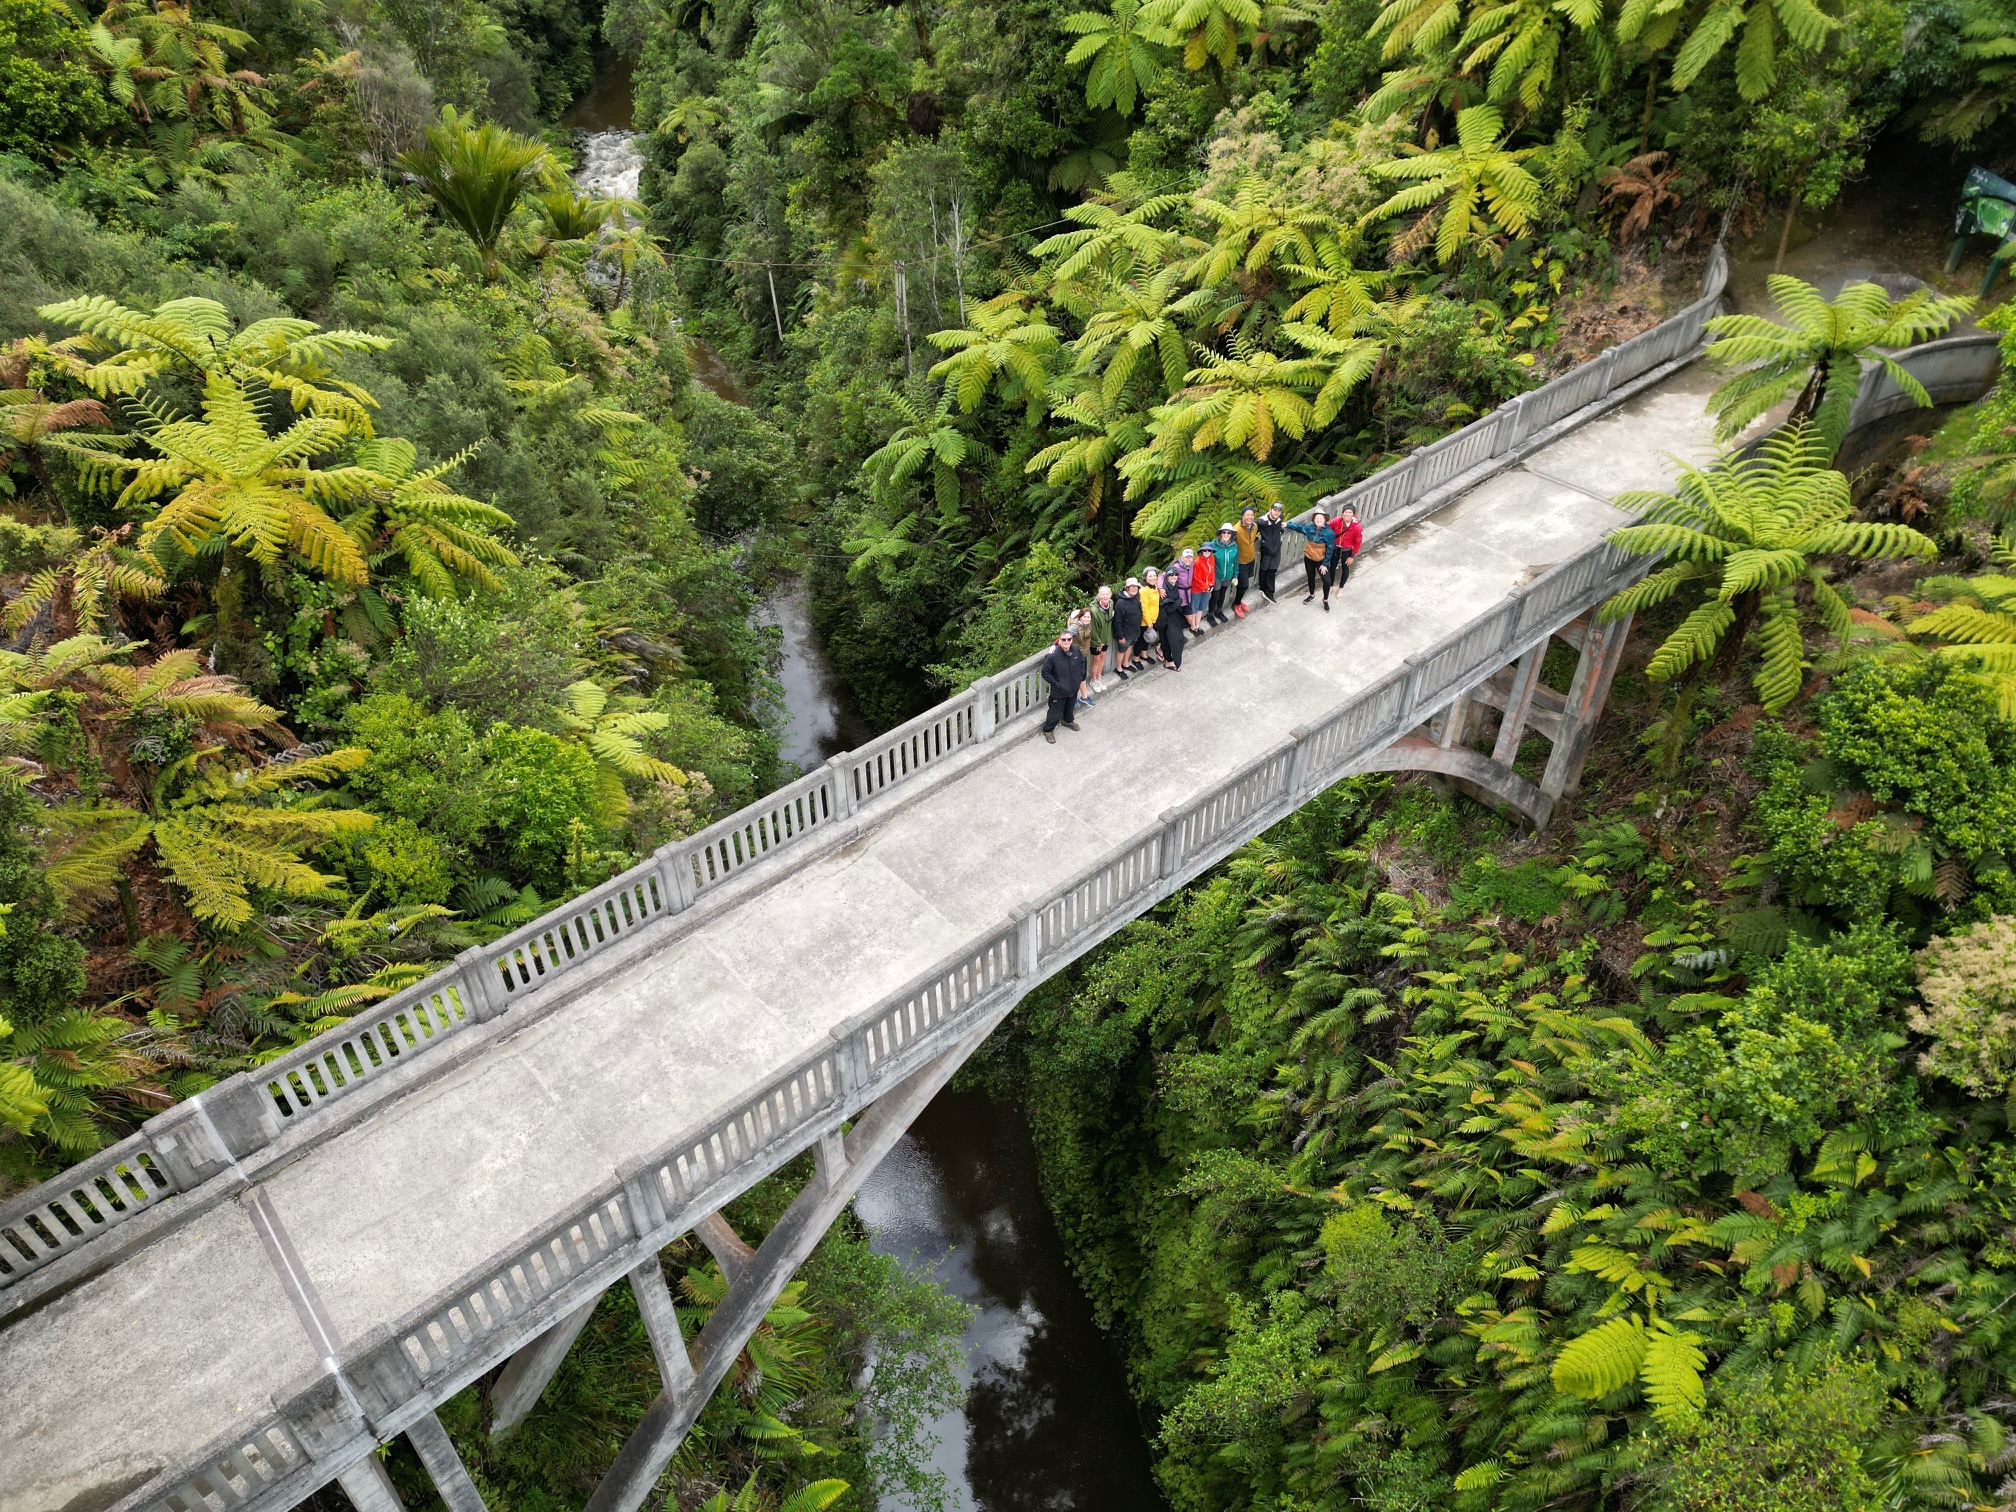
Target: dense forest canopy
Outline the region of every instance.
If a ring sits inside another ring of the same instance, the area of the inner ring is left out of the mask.
[[[788,778],[763,594],[802,576],[852,699],[882,725],[1042,644],[1092,587],[1196,541],[1244,504],[1300,509],[1671,314],[1722,237],[1783,258],[1883,151],[1933,175],[2010,165],[2016,10],[1995,0],[437,0],[0,0],[0,1182],[15,1190],[116,1139],[173,1101],[283,1051]],[[1177,1508],[1978,1508],[2015,1506],[2016,1228],[2007,1100],[2016,1072],[2016,596],[2010,380],[1892,474],[1850,477],[1837,458],[1861,365],[1978,313],[1959,282],[1913,267],[1878,285],[1771,281],[1772,304],[1716,323],[1717,418],[1758,450],[1682,476],[1618,542],[1660,562],[1609,614],[1640,616],[1584,811],[1536,842],[1417,784],[1348,783],[1054,986],[1025,1011],[986,1069],[1032,1116],[1064,1237],[1152,1418],[1159,1479]],[[675,1507],[936,1501],[919,1427],[947,1398],[959,1310],[841,1228],[763,1328],[666,1481]],[[607,1305],[530,1430],[489,1446],[473,1394],[445,1414],[493,1506],[577,1504],[656,1388],[640,1321]],[[634,201],[575,183],[566,108],[616,65],[632,70],[642,178]],[[695,1322],[721,1298],[720,1272],[689,1242],[668,1255]],[[735,1210],[753,1234],[783,1208],[771,1182]]]

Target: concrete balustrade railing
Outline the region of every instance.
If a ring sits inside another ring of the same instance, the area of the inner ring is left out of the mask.
[[[1413,727],[1524,648],[1642,574],[1651,564],[1601,542],[1541,577],[1183,807],[1174,810],[996,930],[840,1028],[754,1095],[622,1170],[570,1212],[391,1326],[366,1336],[334,1362],[342,1378],[326,1377],[202,1453],[195,1472],[135,1505],[151,1512],[211,1512],[251,1504],[261,1509],[289,1505],[590,1300],[651,1253],[853,1116],[995,1012],[1349,772],[1355,762]]]
[[[1522,395],[1359,483],[1321,499],[1318,506],[1332,513],[1346,506],[1354,507],[1369,536],[1384,534],[1424,507],[1433,507],[1452,481],[1535,446],[1536,439],[1565,421],[1609,400],[1617,391],[1698,352],[1708,320],[1717,312],[1730,270],[1725,249],[1718,243],[1711,252],[1698,298],[1674,316],[1543,385]]]
[[[1934,405],[1969,402],[1988,390],[1999,372],[1999,337],[1996,333],[1976,330],[1891,354],[1893,359],[1923,385]],[[1868,361],[1864,366],[1849,420],[1850,431],[1918,407],[1916,396],[1906,391],[1882,365]]]
[[[242,1073],[152,1120],[133,1137],[0,1207],[0,1292],[180,1191],[235,1173],[237,1165],[308,1121],[332,1118],[347,1097],[562,983],[584,981],[584,968],[734,881],[775,879],[787,855],[937,771],[965,751],[1026,729],[1045,704],[1039,653],[692,835],[491,944],[466,950],[447,968],[253,1072]],[[1508,464],[1537,437],[1636,380],[1695,352],[1727,278],[1727,258],[1718,244],[1711,256],[1700,298],[1676,316],[1324,501],[1330,509],[1353,503],[1372,537],[1384,534],[1488,466]],[[1431,679],[1443,678],[1445,657],[1431,668]],[[1528,588],[1528,603],[1553,576]]]

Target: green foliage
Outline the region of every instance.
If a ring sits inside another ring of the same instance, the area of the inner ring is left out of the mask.
[[[489,815],[515,868],[550,897],[602,878],[595,873],[602,858],[589,853],[587,844],[598,836],[601,795],[594,756],[586,749],[541,730],[495,726],[485,738],[483,751]]]
[[[1073,66],[1091,62],[1086,79],[1086,100],[1093,107],[1110,106],[1124,116],[1133,115],[1138,95],[1146,94],[1158,80],[1162,69],[1155,45],[1155,28],[1139,22],[1140,0],[1115,0],[1111,13],[1079,12],[1063,19],[1061,27],[1079,38],[1065,60]]]
[[[110,126],[116,118],[88,64],[90,40],[68,9],[52,0],[8,0],[0,6],[0,151],[44,159],[64,144],[79,141]]]
[[[1754,803],[1754,816],[1792,901],[1840,920],[1894,913],[1922,929],[1958,909],[1967,918],[1987,908],[2006,912],[2016,900],[2005,850],[2015,795],[2010,776],[2016,729],[2002,716],[1990,690],[1947,663],[1893,666],[1865,662],[1849,669],[1816,708],[1820,731],[1815,751],[1780,733],[1758,741],[1754,762],[1766,785]]]
[[[1665,1462],[1654,1474],[1654,1506],[1674,1512],[1868,1512],[1890,1503],[1868,1467],[1869,1447],[1885,1421],[1887,1402],[1878,1372],[1867,1361],[1845,1362],[1829,1353],[1807,1368],[1732,1376],[1717,1383],[1708,1412],[1671,1427]]]
[[[1712,362],[1745,369],[1716,389],[1708,405],[1717,419],[1717,439],[1733,438],[1766,412],[1796,395],[1788,425],[1810,423],[1830,448],[1837,448],[1845,435],[1864,357],[1875,360],[1920,406],[1932,402],[1921,383],[1882,349],[1910,346],[1940,334],[1974,306],[1971,299],[1940,296],[1922,287],[1894,303],[1878,284],[1852,282],[1832,301],[1824,300],[1813,286],[1789,275],[1773,274],[1767,280],[1779,320],[1747,315],[1717,316],[1708,323],[1716,338],[1706,352]]]
[[[1426,211],[1414,224],[1402,245],[1425,245],[1432,236],[1439,262],[1447,266],[1466,243],[1488,242],[1492,238],[1524,233],[1540,205],[1540,185],[1523,163],[1532,150],[1504,147],[1505,123],[1497,108],[1478,104],[1459,113],[1455,142],[1433,150],[1413,150],[1406,157],[1373,166],[1379,177],[1414,181],[1374,210],[1368,219]]]
[[[419,184],[447,217],[475,245],[486,281],[497,278],[497,246],[505,225],[522,194],[550,177],[554,170],[543,146],[494,124],[473,125],[448,106],[440,123],[425,130],[420,143],[400,157],[397,164]]]
[[[1936,577],[1919,585],[1922,594],[1941,605],[1904,626],[1910,635],[1937,639],[1935,654],[1978,672],[1995,691],[2004,716],[2016,719],[2016,577],[2005,573],[1987,573],[1970,578]],[[2000,564],[2016,570],[2016,537],[2004,537],[1996,541],[1995,554]]]
[[[1059,1227],[1162,1426],[1158,1475],[1176,1507],[1279,1507],[1331,1497],[1489,1509],[1607,1502],[1620,1475],[1657,1507],[1895,1505],[1920,1495],[1984,1496],[1998,1433],[1984,1421],[2000,1368],[1952,1369],[1943,1352],[2011,1288],[1994,1164],[1953,1141],[2002,1124],[2002,1104],[1949,1100],[1905,1074],[1913,962],[1878,902],[1858,931],[1742,962],[1706,991],[1652,987],[1712,878],[1688,856],[1693,832],[1609,819],[1580,840],[1478,865],[1476,832],[1445,862],[1423,841],[1434,804],[1357,782],[1335,791],[1031,1000],[1016,1020],[1013,1071],[1029,1102]],[[1516,922],[1476,918],[1514,885],[1533,891],[1552,868],[1560,892]],[[1630,971],[1595,964],[1598,941],[1620,921],[1647,949]],[[1964,1254],[1954,1292],[1925,1271]],[[1413,878],[1448,902],[1397,892],[1391,877]]]
[[[1647,672],[1661,682],[1732,656],[1754,632],[1761,657],[1753,680],[1763,706],[1775,712],[1800,692],[1804,639],[1798,590],[1803,587],[1824,628],[1842,638],[1850,627],[1848,606],[1814,557],[1843,556],[1860,560],[1935,555],[1934,543],[1908,526],[1854,521],[1847,478],[1827,466],[1823,450],[1804,426],[1787,426],[1747,458],[1729,460],[1708,471],[1685,465],[1673,494],[1629,493],[1618,496],[1619,506],[1642,513],[1643,523],[1612,532],[1611,540],[1629,553],[1665,557],[1672,562],[1609,599],[1600,613],[1609,620],[1678,598],[1695,606],[1655,652]]]

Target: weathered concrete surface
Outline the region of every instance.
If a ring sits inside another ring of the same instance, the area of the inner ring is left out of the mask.
[[[1368,552],[1330,614],[1300,603],[1298,566],[1283,567],[1281,605],[1192,643],[1184,669],[1119,685],[1053,746],[1033,737],[1013,743],[934,790],[890,806],[883,822],[847,847],[818,858],[608,982],[280,1169],[261,1188],[294,1247],[326,1323],[343,1343],[401,1315],[563,1212],[629,1161],[739,1099],[849,1019],[1186,801],[1621,522],[1606,495],[1666,481],[1669,451],[1706,460],[1705,378],[1686,371]],[[164,1238],[0,1335],[0,1512],[88,1512],[257,1414],[318,1359],[299,1305],[282,1292],[240,1200]]]

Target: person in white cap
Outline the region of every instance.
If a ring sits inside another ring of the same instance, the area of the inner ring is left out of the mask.
[[[1130,576],[1125,581],[1122,594],[1114,603],[1112,615],[1113,646],[1116,658],[1115,673],[1122,680],[1128,680],[1135,646],[1143,626],[1143,607],[1140,600],[1140,579]]]
[[[1089,652],[1091,687],[1094,694],[1104,693],[1105,688],[1103,677],[1107,653],[1113,638],[1114,595],[1109,585],[1101,585],[1091,608],[1091,642],[1085,649]]]

